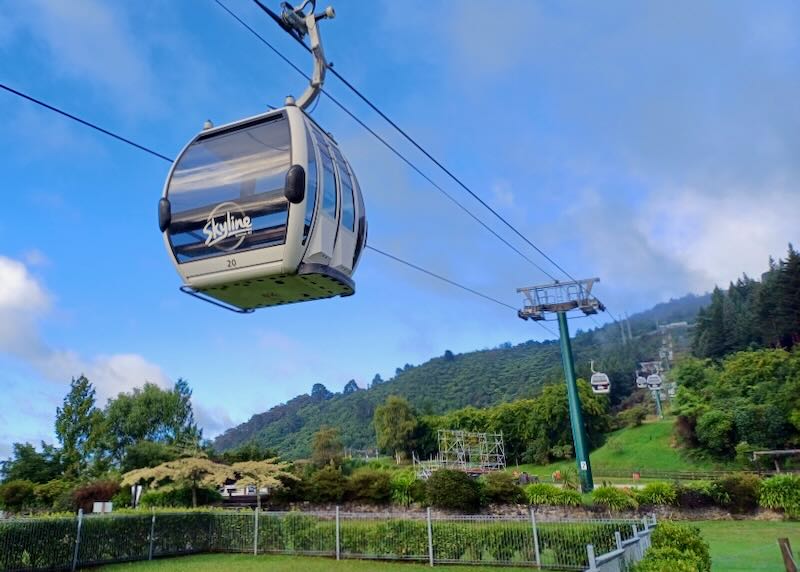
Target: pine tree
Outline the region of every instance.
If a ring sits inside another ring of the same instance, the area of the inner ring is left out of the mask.
[[[67,475],[77,477],[85,470],[93,456],[97,452],[102,414],[95,406],[95,390],[92,384],[85,376],[81,375],[78,379],[72,379],[69,392],[64,398],[62,407],[57,408],[55,426],[55,432],[62,449],[62,461]]]
[[[776,289],[777,299],[777,308],[776,315],[781,345],[788,347],[800,343],[800,253],[794,249],[792,244],[789,244],[786,261],[782,261],[779,269]]]

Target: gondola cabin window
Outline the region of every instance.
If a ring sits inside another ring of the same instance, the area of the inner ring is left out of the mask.
[[[288,121],[283,114],[233,128],[227,133],[216,133],[206,138],[201,135],[182,155],[172,174],[169,190],[172,212],[168,235],[179,263],[227,254],[231,252],[284,244],[288,217],[288,202],[284,195],[285,177],[290,165],[290,139]]]
[[[314,134],[319,148],[322,167],[323,196],[322,197],[322,212],[336,220],[337,201],[336,182],[336,175],[330,151],[325,138],[317,129],[314,129]]]
[[[355,210],[353,194],[353,187],[349,167],[344,159],[338,149],[334,148],[334,152],[339,170],[342,196],[342,216],[341,226],[351,231],[355,231]]]
[[[311,135],[310,129],[307,125],[306,142],[308,157],[306,173],[306,184],[307,188],[306,195],[306,202],[303,233],[302,244],[305,245],[311,230],[316,204],[318,175],[317,174],[317,162],[315,150]]]

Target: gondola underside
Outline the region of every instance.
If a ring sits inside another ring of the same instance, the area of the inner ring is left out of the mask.
[[[334,297],[354,295],[355,283],[344,274],[324,265],[301,263],[297,274],[282,274],[246,279],[218,286],[196,289],[195,291],[241,309],[247,310]]]

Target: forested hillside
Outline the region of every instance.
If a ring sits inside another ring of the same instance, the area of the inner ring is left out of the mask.
[[[340,429],[344,443],[352,448],[375,446],[375,434],[372,421],[375,408],[393,394],[405,397],[415,409],[424,414],[443,413],[468,406],[481,407],[538,395],[545,384],[556,382],[562,378],[558,341],[538,342],[530,341],[514,346],[505,343],[494,349],[458,354],[447,352],[420,365],[398,368],[394,378],[384,381],[377,375],[370,389],[333,394],[317,383],[310,395],[302,395],[262,413],[254,415],[248,422],[228,430],[214,441],[217,450],[227,450],[252,440],[278,450],[282,455],[293,458],[309,455],[311,436],[322,426],[329,425]],[[659,336],[644,335],[657,331],[657,322],[693,320],[699,308],[708,301],[708,296],[687,296],[657,306],[651,310],[632,316],[633,342],[623,345],[619,326],[615,324],[581,333],[576,324],[587,325],[588,320],[572,321],[572,328],[579,332],[573,342],[578,375],[588,379],[590,358],[617,382],[613,387],[612,403],[618,402],[631,392],[632,375],[638,361],[650,359],[657,355]]]

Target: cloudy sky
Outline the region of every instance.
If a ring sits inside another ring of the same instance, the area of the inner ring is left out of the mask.
[[[598,292],[614,313],[634,312],[671,296],[704,291],[746,272],[757,275],[800,234],[800,5],[793,1],[751,2],[462,2],[337,0],[337,20],[322,23],[327,55],[340,71],[573,275],[602,277]],[[155,215],[168,165],[0,91],[4,123],[0,143],[4,177],[0,245],[0,455],[16,440],[52,439],[53,414],[72,377],[84,373],[96,384],[101,402],[146,380],[166,386],[181,375],[195,388],[195,405],[208,436],[322,382],[337,391],[352,377],[363,385],[378,371],[387,378],[399,364],[420,362],[447,349],[461,351],[549,336],[509,310],[477,299],[367,252],[356,276],[357,296],[261,311],[249,317],[225,313],[178,293],[179,280],[164,251]],[[213,1],[0,0],[0,80],[173,156],[209,117],[217,124],[260,112],[303,90],[304,81],[235,22]],[[313,115],[335,135],[356,170],[365,195],[373,244],[515,305],[515,287],[545,281],[545,277],[452,205],[323,98]],[[410,156],[432,178],[495,225],[479,208],[332,78],[328,89]],[[310,69],[308,57],[248,0],[221,0],[303,67]],[[545,267],[547,263],[498,226],[496,230]]]

